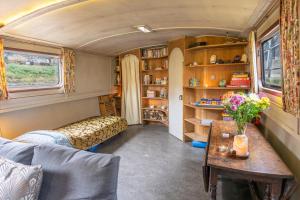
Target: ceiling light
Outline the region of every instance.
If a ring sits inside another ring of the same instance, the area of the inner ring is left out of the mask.
[[[152,28],[148,27],[150,26],[142,25],[138,25],[140,26],[135,26],[135,28],[144,33],[148,33],[153,32]]]

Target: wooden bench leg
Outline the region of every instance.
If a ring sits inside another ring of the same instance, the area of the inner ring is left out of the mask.
[[[210,175],[210,199],[212,200],[216,200],[217,186],[217,173],[215,169],[211,168]]]

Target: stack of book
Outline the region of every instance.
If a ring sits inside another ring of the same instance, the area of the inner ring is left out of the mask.
[[[249,88],[250,86],[250,82],[251,84],[249,74],[246,72],[234,72],[231,78],[230,84],[226,86],[229,87],[242,87]]]
[[[164,57],[168,55],[168,50],[165,46],[164,48],[154,49],[143,49],[142,52],[142,57],[145,58],[157,58]]]

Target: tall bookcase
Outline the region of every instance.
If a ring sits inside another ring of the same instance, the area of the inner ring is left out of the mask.
[[[245,91],[249,89],[244,87],[219,87],[219,80],[225,80],[229,83],[234,72],[248,72],[248,62],[240,63],[234,63],[230,62],[238,55],[241,56],[246,53],[247,42],[240,39],[212,36],[205,36],[196,38],[190,37],[186,38],[185,43],[185,63],[183,75],[183,96],[184,112],[183,116],[184,138],[185,141],[191,140],[202,141],[206,142],[209,129],[209,124],[203,125],[202,120],[208,119],[209,120],[221,120],[224,107],[220,106],[197,106],[193,104],[203,98],[218,98],[228,91]],[[217,59],[220,59],[226,62],[221,64],[211,64],[210,59],[212,55],[215,55]],[[197,42],[206,42],[206,45],[193,47],[190,47],[191,44]],[[191,86],[189,80],[195,78],[198,82],[197,86]]]
[[[114,59],[113,62],[114,66],[113,71],[114,75],[113,77],[115,93],[114,97],[115,101],[116,108],[117,114],[117,115],[121,116],[121,100],[122,92],[122,80],[121,67],[120,58],[121,57],[117,56],[112,59]]]
[[[158,46],[146,48],[141,49],[141,63],[140,67],[141,89],[141,111],[143,124],[148,123],[161,123],[164,125],[168,126],[168,49],[166,45],[162,46]]]

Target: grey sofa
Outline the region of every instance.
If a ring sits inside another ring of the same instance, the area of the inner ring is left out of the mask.
[[[28,165],[32,165],[41,164],[43,169],[43,179],[42,186],[39,197],[40,200],[117,200],[117,188],[119,165],[120,157],[108,154],[92,153],[58,145],[40,145],[20,143],[0,138],[0,156],[4,157],[13,161]]]

